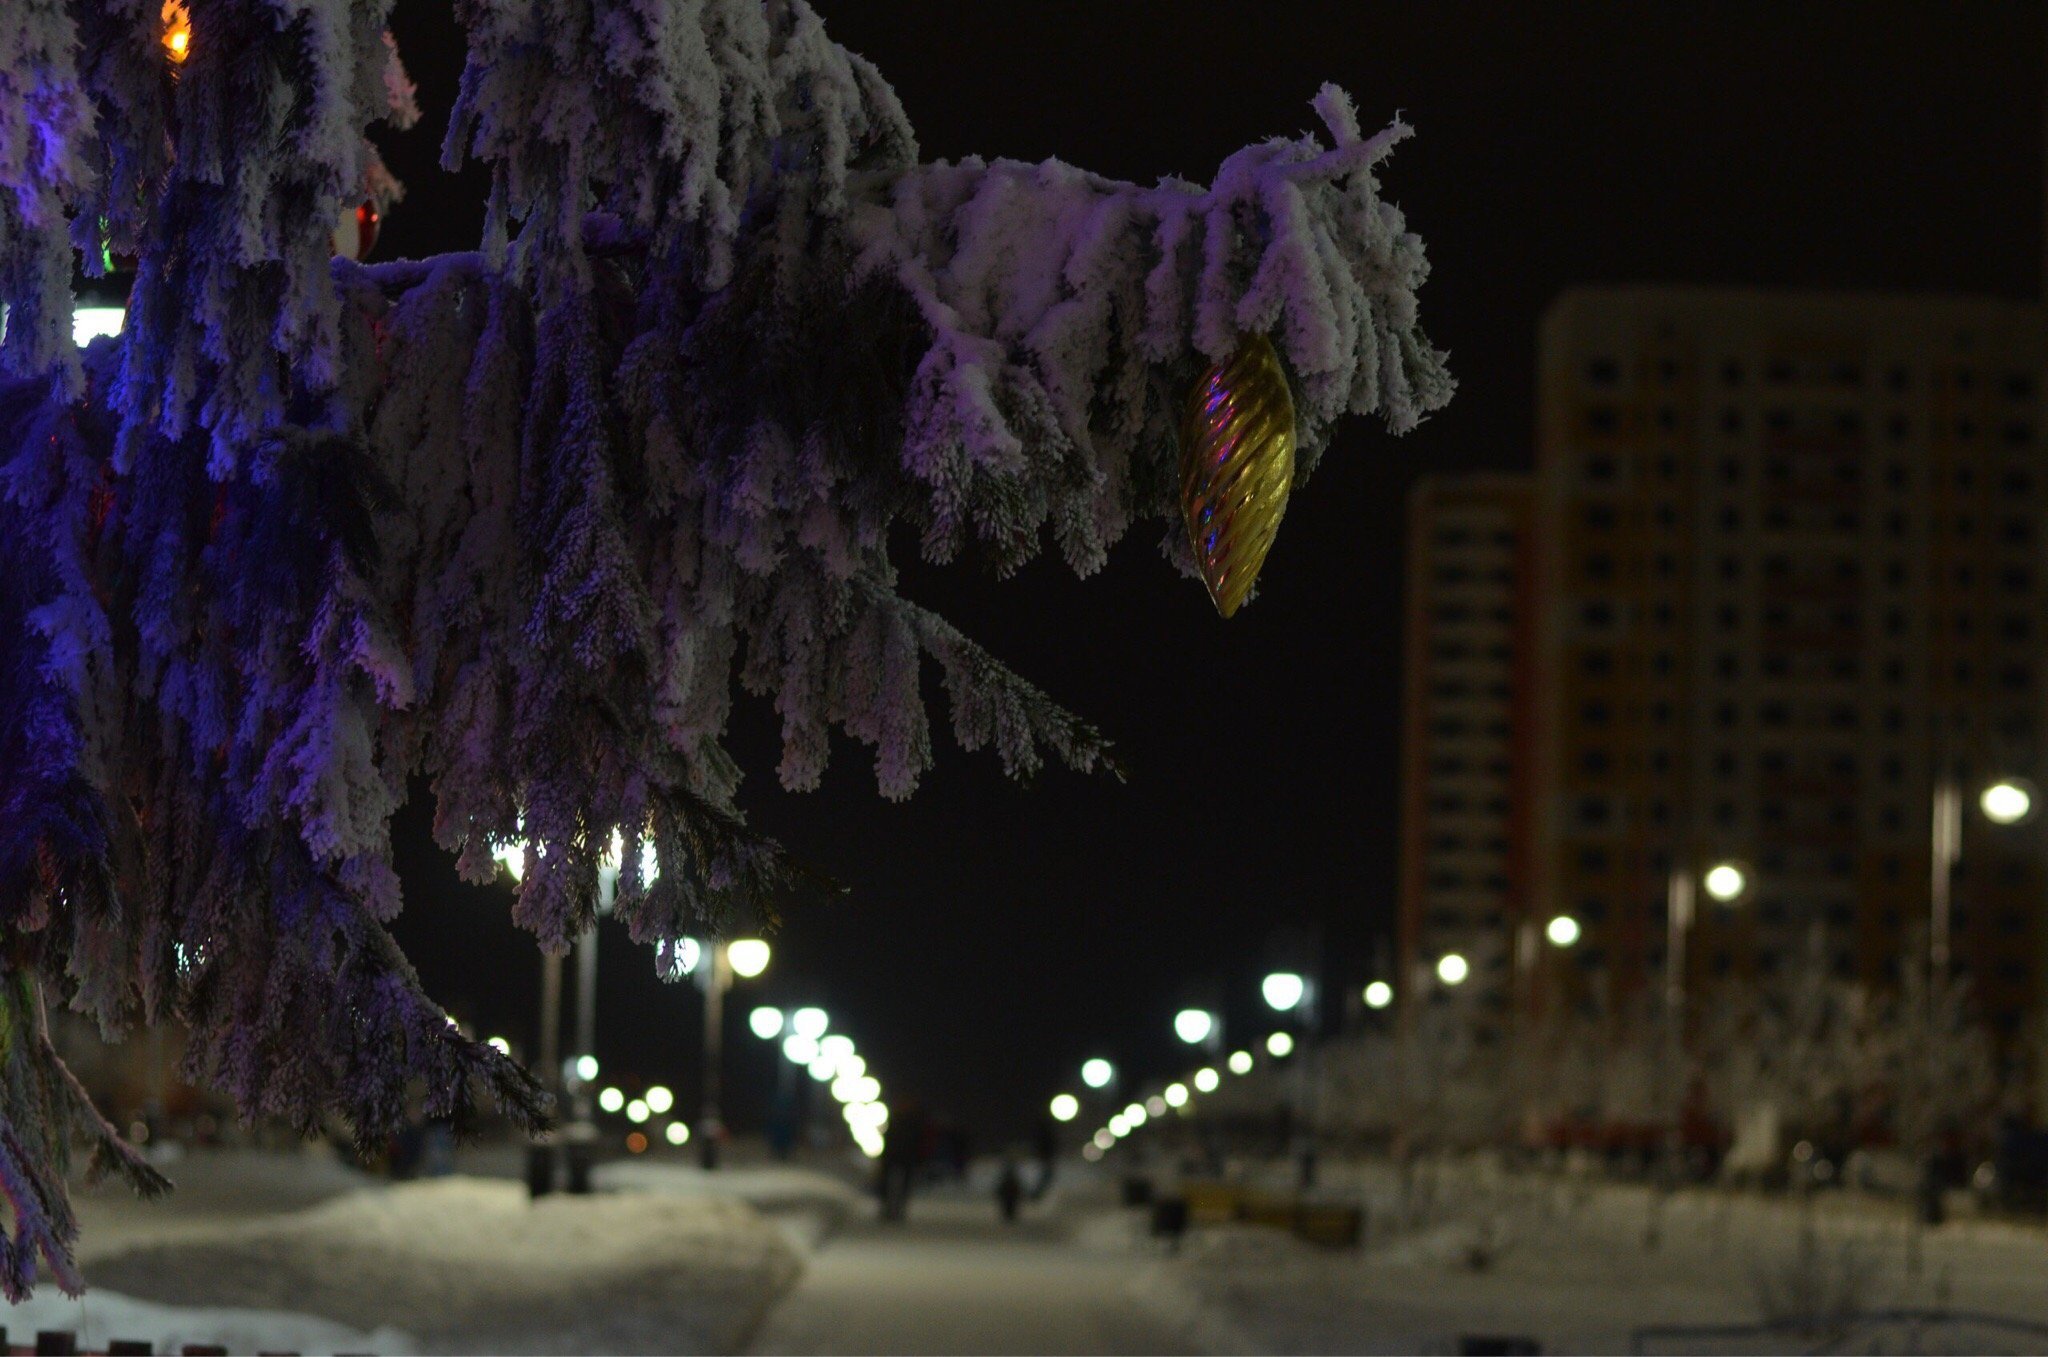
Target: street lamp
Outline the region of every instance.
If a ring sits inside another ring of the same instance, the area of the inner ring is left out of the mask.
[[[1553,945],[1562,948],[1574,946],[1581,936],[1580,924],[1569,915],[1558,915],[1550,920],[1546,928],[1546,936]]]
[[[1391,1005],[1394,995],[1393,987],[1387,981],[1376,980],[1367,984],[1364,988],[1362,997],[1367,1007],[1374,1010],[1383,1010]]]
[[[1460,953],[1446,953],[1437,963],[1436,972],[1439,979],[1445,986],[1456,986],[1463,983],[1469,975],[1469,963]]]
[[[1162,1093],[1163,1100],[1170,1107],[1178,1109],[1184,1106],[1188,1103],[1190,1096],[1187,1086],[1177,1082],[1168,1086]]]
[[[1176,1014],[1174,1021],[1174,1030],[1182,1041],[1191,1045],[1201,1045],[1212,1040],[1218,1032],[1220,1025],[1212,1012],[1199,1009],[1185,1009]]]
[[[761,1006],[756,1008],[749,1014],[749,1025],[754,1034],[762,1040],[773,1040],[781,1035],[785,1026],[785,1017],[780,1009],[772,1006]]]
[[[1986,787],[1979,796],[1980,810],[1988,820],[1999,826],[2011,826],[2024,820],[2032,813],[2034,797],[2030,786],[2019,779],[2002,779]]]
[[[1220,1077],[1215,1069],[1206,1067],[1197,1071],[1191,1078],[1196,1091],[1203,1093],[1213,1093],[1220,1086]]]
[[[1249,1051],[1240,1050],[1231,1053],[1227,1061],[1227,1066],[1231,1073],[1242,1076],[1249,1073],[1254,1066],[1254,1058]]]
[[[705,1059],[700,1112],[700,1165],[707,1170],[717,1169],[723,1131],[720,1104],[722,1067],[724,1001],[735,976],[750,979],[762,974],[770,960],[770,945],[757,938],[744,938],[712,945],[711,964],[701,972],[705,995],[704,1050]]]
[[[1049,1110],[1053,1118],[1062,1123],[1071,1122],[1077,1117],[1079,1110],[1079,1101],[1074,1095],[1062,1092],[1051,1099]]]
[[[1084,1084],[1091,1089],[1104,1089],[1115,1080],[1115,1069],[1110,1061],[1098,1057],[1086,1060],[1081,1067],[1081,1077]]]
[[[755,938],[735,939],[726,945],[729,964],[734,974],[741,978],[750,979],[757,977],[765,970],[770,961],[771,951],[768,942]]]
[[[1666,1063],[1662,1074],[1673,1095],[1666,1135],[1667,1173],[1675,1177],[1682,1153],[1682,1110],[1683,1086],[1678,1074],[1684,1063],[1684,1016],[1687,976],[1687,948],[1694,921],[1694,896],[1695,882],[1717,903],[1731,907],[1746,893],[1749,883],[1746,872],[1734,862],[1725,860],[1713,864],[1695,878],[1695,868],[1675,861],[1667,878],[1665,976]],[[1658,1216],[1652,1214],[1645,1243],[1653,1247],[1657,1239]]]
[[[1733,862],[1723,862],[1710,867],[1702,877],[1702,885],[1708,895],[1718,903],[1727,904],[1733,903],[1743,895],[1748,885],[1745,872]]]
[[[829,1017],[824,1010],[814,1007],[801,1007],[790,1016],[790,1028],[792,1032],[815,1043],[824,1036],[829,1027]]]
[[[1270,1034],[1266,1042],[1266,1047],[1270,1055],[1277,1059],[1289,1056],[1296,1046],[1292,1035],[1284,1031],[1277,1031]]]
[[[1301,975],[1289,972],[1276,972],[1266,976],[1262,983],[1262,994],[1269,1006],[1277,1012],[1289,1012],[1300,1006],[1306,995],[1307,983]]]

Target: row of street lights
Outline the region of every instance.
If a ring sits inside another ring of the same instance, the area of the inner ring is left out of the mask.
[[[687,935],[664,945],[658,960],[669,978],[695,976],[704,992],[704,1076],[696,1134],[702,1167],[716,1169],[724,1135],[721,1109],[724,1001],[735,979],[752,980],[765,972],[773,956],[769,942],[754,936],[714,942],[708,964],[704,966],[705,946]],[[574,1119],[565,1133],[573,1146],[586,1145],[595,1136],[589,1090],[598,1074],[595,1046],[598,930],[595,921],[575,943],[578,979],[577,1054],[565,1064],[559,1054],[562,958],[551,953],[543,958],[540,1066],[545,1076],[573,1097]],[[623,835],[614,829],[608,850],[598,866],[598,915],[611,913],[623,867]],[[597,1098],[599,1110],[625,1113],[636,1125],[668,1109],[639,1101],[627,1102],[617,1089],[607,1089]],[[530,845],[521,838],[494,846],[493,857],[516,884],[522,881]],[[659,878],[659,865],[653,843],[643,841],[638,870],[643,889]],[[680,1119],[666,1129],[669,1144],[681,1146],[693,1138],[690,1128]]]
[[[882,1099],[882,1087],[848,1035],[831,1032],[829,1014],[817,1007],[803,1007],[786,1014],[773,1006],[759,1006],[749,1014],[749,1029],[762,1041],[779,1041],[785,1071],[804,1068],[817,1083],[825,1084],[842,1109],[842,1116],[854,1141],[868,1158],[881,1156],[890,1111]]]
[[[1214,1066],[1205,1066],[1192,1073],[1186,1082],[1175,1081],[1141,1102],[1134,1102],[1109,1117],[1084,1146],[1084,1155],[1094,1160],[1148,1121],[1173,1113],[1186,1113],[1196,1095],[1213,1093],[1221,1086],[1222,1076]],[[1277,1013],[1295,1017],[1307,1035],[1317,1022],[1318,998],[1313,980],[1296,972],[1276,971],[1264,977],[1259,988],[1267,1005]],[[1221,1054],[1223,1021],[1214,1010],[1190,1007],[1176,1012],[1171,1022],[1174,1033],[1184,1044]],[[1091,1091],[1111,1093],[1119,1079],[1115,1064],[1098,1055],[1085,1060],[1079,1068],[1080,1082]],[[1084,1107],[1080,1096],[1064,1090],[1051,1097],[1047,1110],[1058,1123],[1076,1121]],[[1285,1029],[1270,1032],[1264,1042],[1268,1056],[1284,1060],[1297,1050],[1296,1036]],[[1232,1075],[1249,1074],[1257,1062],[1251,1051],[1242,1049],[1231,1052],[1221,1063]],[[1298,1064],[1302,1080],[1295,1092],[1298,1122],[1307,1122],[1307,1100],[1312,1089],[1305,1064]],[[1392,1002],[1392,988],[1382,980],[1368,986],[1364,997],[1369,1007],[1382,1008]],[[1305,1125],[1301,1131],[1304,1178],[1312,1173],[1312,1155]]]

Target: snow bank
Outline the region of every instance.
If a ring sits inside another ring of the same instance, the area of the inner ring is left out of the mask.
[[[626,1191],[690,1197],[719,1196],[739,1199],[763,1214],[800,1256],[807,1256],[819,1248],[868,1202],[868,1197],[841,1178],[808,1169],[779,1165],[723,1169],[713,1174],[689,1165],[640,1159],[600,1165],[593,1178],[600,1191]]]
[[[139,1246],[94,1260],[86,1270],[92,1286],[169,1303],[307,1312],[364,1329],[399,1329],[414,1336],[413,1351],[699,1353],[733,1350],[801,1271],[798,1256],[780,1233],[744,1202],[705,1196],[635,1193],[529,1199],[518,1183],[454,1177],[353,1194],[276,1220],[234,1224],[172,1242]]]
[[[214,1344],[236,1353],[271,1351],[311,1354],[360,1353],[392,1354],[418,1351],[418,1341],[402,1331],[385,1327],[366,1332],[303,1314],[236,1308],[201,1308],[156,1304],[97,1287],[79,1300],[66,1297],[45,1286],[19,1305],[0,1305],[0,1322],[15,1341],[41,1330],[69,1330],[77,1334],[81,1351],[105,1351],[111,1339],[148,1340],[158,1352],[177,1352],[186,1344]]]

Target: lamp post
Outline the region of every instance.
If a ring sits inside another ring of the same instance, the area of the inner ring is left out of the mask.
[[[750,979],[764,972],[770,957],[769,944],[759,939],[747,938],[713,944],[709,963],[702,972],[705,993],[704,1068],[698,1131],[700,1163],[705,1170],[715,1170],[719,1165],[723,1127],[721,1117],[721,1096],[724,1000],[735,976]]]
[[[1684,1076],[1684,1016],[1687,994],[1687,957],[1689,940],[1695,921],[1696,886],[1721,905],[1732,906],[1744,895],[1748,887],[1747,873],[1735,862],[1723,860],[1700,872],[1684,861],[1675,861],[1667,879],[1667,943],[1665,957],[1665,1026],[1666,1056],[1662,1075],[1672,1090],[1666,1134],[1666,1193],[1674,1188],[1683,1152],[1682,1121],[1686,1082]],[[1653,1248],[1658,1242],[1659,1216],[1653,1211],[1644,1242]]]
[[[1932,796],[1930,904],[1928,946],[1928,963],[1932,977],[1945,977],[1949,972],[1952,954],[1952,899],[1955,870],[1961,858],[1964,796],[1959,779],[1952,769],[1943,768],[1937,777]],[[1990,823],[2002,827],[2013,826],[2031,817],[2035,800],[2033,787],[2021,778],[2005,777],[1989,783],[1978,795],[1978,810]]]
[[[1314,1036],[1317,1025],[1317,988],[1313,979],[1294,972],[1280,971],[1268,974],[1261,983],[1262,995],[1270,1008],[1291,1018],[1301,1030],[1303,1048],[1297,1054],[1293,1089],[1295,1153],[1298,1165],[1299,1186],[1305,1190],[1314,1187],[1316,1164],[1315,1110],[1313,1106],[1314,1086],[1310,1073]],[[1286,1053],[1269,1045],[1269,1051],[1278,1057]]]
[[[1953,884],[1962,849],[1964,796],[1959,775],[1947,761],[1938,761],[1931,801],[1931,863],[1928,929],[1928,983],[1923,986],[1923,1022],[1930,1019],[1937,988],[1949,978],[1952,968]],[[2001,827],[2015,826],[2031,816],[2035,802],[2034,788],[2022,778],[2002,777],[1984,787],[1977,798],[1978,809],[1987,821]],[[1921,1165],[1921,1199],[1917,1220],[1937,1224],[1941,1216],[1940,1196],[1931,1159]]]

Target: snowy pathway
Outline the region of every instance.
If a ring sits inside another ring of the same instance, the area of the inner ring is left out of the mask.
[[[751,1347],[762,1354],[886,1353],[891,1354],[1105,1353],[1110,1354],[1191,1352],[1188,1339],[1170,1319],[1137,1298],[1133,1289],[1145,1261],[1078,1246],[1058,1219],[1030,1219],[1011,1229],[998,1224],[990,1201],[917,1199],[906,1225],[885,1226],[867,1217],[852,1222],[812,1257],[802,1280],[771,1314]]]

